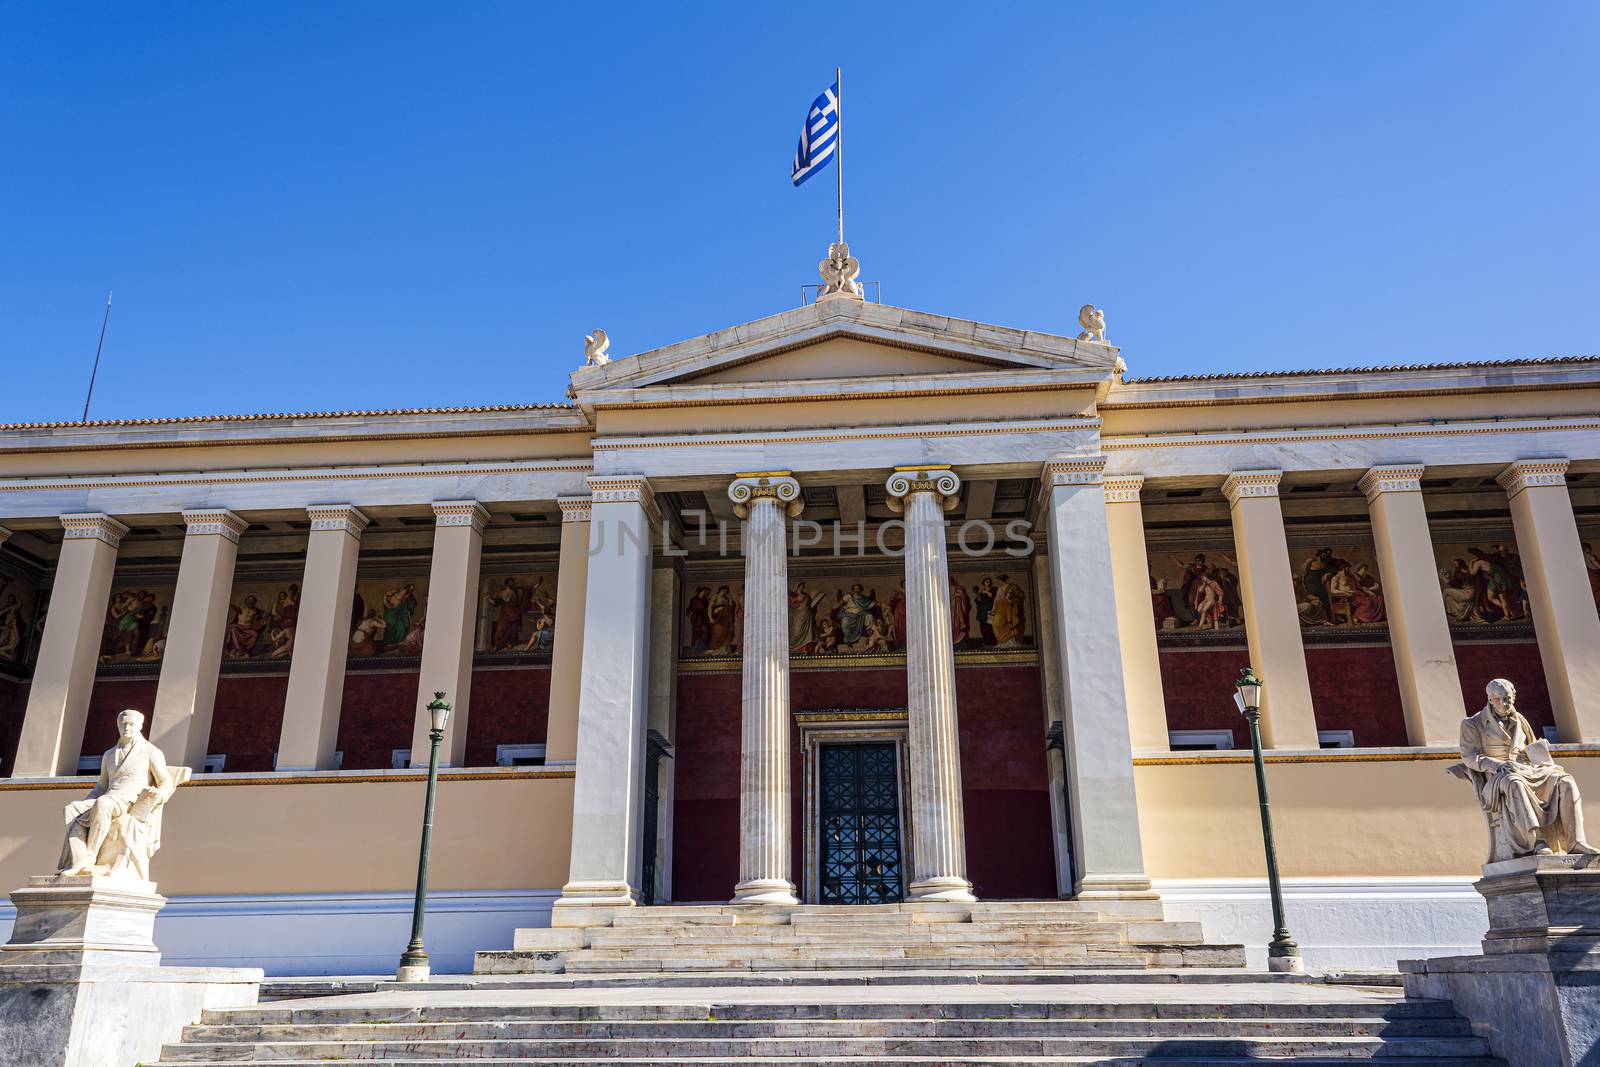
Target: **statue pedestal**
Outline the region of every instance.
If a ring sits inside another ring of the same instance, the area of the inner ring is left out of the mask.
[[[1554,1067],[1579,1067],[1600,1061],[1600,856],[1555,855],[1522,858],[1484,865],[1484,877],[1474,885],[1486,900],[1491,927],[1483,941],[1484,955],[1400,961],[1407,996],[1449,999],[1472,1021],[1474,1032],[1487,1039],[1494,1053],[1513,1064],[1548,1064]]]
[[[30,1067],[103,1067],[157,1060],[164,1044],[175,1042],[204,1009],[255,1004],[263,972],[255,969],[163,967],[153,937],[155,917],[165,903],[153,883],[96,876],[38,876],[10,895],[18,913],[10,943],[0,947],[0,1065],[26,1064]]]

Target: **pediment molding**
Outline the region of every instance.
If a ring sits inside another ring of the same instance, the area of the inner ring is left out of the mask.
[[[713,402],[720,393],[755,401],[765,396],[777,399],[795,391],[829,393],[833,387],[855,392],[877,380],[882,386],[917,378],[922,387],[962,389],[969,374],[996,386],[996,379],[1014,375],[1016,384],[1043,379],[1091,384],[1107,380],[1116,373],[1119,352],[1114,346],[1032,331],[1024,331],[881,305],[836,301],[803,307],[598,366],[584,367],[572,373],[569,392],[584,408],[660,401],[666,394],[691,392]],[[952,367],[873,375],[739,375],[737,380],[715,380],[721,375],[839,339],[948,360]]]

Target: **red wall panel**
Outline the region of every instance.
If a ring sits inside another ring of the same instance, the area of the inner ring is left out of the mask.
[[[1409,743],[1399,692],[1393,651],[1390,646],[1358,646],[1325,645],[1306,647],[1306,661],[1317,725],[1320,730],[1353,730],[1357,747],[1404,747]]]
[[[388,768],[392,766],[392,749],[410,749],[418,705],[419,672],[415,671],[398,672],[352,672],[345,675],[336,749],[344,751],[342,770]]]
[[[957,670],[957,690],[969,874],[981,894],[992,898],[1054,896],[1054,875],[1040,675],[1037,666],[972,667]],[[674,898],[680,901],[729,899],[738,876],[740,725],[740,675],[708,674],[679,677],[674,805]],[[791,703],[796,710],[904,708],[907,684],[903,668],[880,670],[794,672],[791,677]],[[801,761],[793,761],[793,825],[795,877],[800,878],[803,790]],[[790,741],[798,753],[797,731]]]
[[[1249,662],[1249,651],[1243,647],[1218,649],[1164,648],[1158,652],[1168,730],[1228,729],[1233,731],[1236,745],[1247,746],[1249,742],[1245,721],[1236,709],[1232,698],[1239,673]]]
[[[224,772],[264,772],[272,770],[280,737],[289,675],[281,674],[245,676],[224,675],[219,679],[207,752],[225,754]]]
[[[1554,724],[1542,661],[1536,642],[1530,639],[1522,641],[1482,642],[1455,642],[1454,648],[1463,694],[1463,715],[1475,713],[1487,704],[1485,685],[1494,678],[1505,678],[1513,682],[1517,690],[1517,708],[1537,731]]]
[[[0,775],[10,776],[27,703],[28,683],[24,681],[15,681],[0,678]]]
[[[92,687],[80,754],[84,756],[99,756],[117,743],[116,719],[122,710],[133,707],[145,715],[145,732],[148,736],[158,679],[154,676],[132,678],[97,677]]]
[[[497,745],[544,743],[546,736],[551,670],[546,667],[509,670],[477,670],[473,672],[465,759],[468,766],[495,766]]]

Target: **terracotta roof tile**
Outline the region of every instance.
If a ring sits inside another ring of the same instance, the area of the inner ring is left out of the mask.
[[[233,415],[163,417],[129,419],[19,423],[0,423],[0,431],[52,429],[73,429],[126,426],[152,426],[189,424],[282,421],[313,419],[439,415],[444,414],[473,414],[530,411],[574,411],[573,404],[557,403],[539,404],[474,406],[401,409],[268,413]]]
[[[1334,368],[1282,371],[1278,370],[1224,373],[1137,377],[1124,378],[1124,384],[1174,383],[1237,380],[1259,380],[1308,376],[1482,368],[1530,366],[1593,362],[1600,362],[1600,355],[1573,355],[1575,356],[1384,365],[1344,368]]]

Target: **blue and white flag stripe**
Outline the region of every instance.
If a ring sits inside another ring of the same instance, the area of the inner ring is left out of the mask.
[[[838,86],[837,81],[812,103],[805,121],[793,165],[792,178],[794,186],[799,186],[815,173],[825,167],[835,154],[839,129],[838,112]]]

